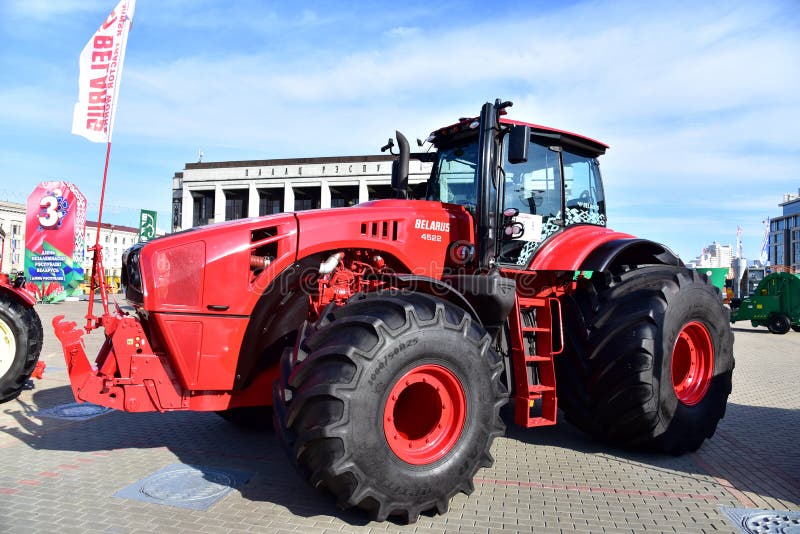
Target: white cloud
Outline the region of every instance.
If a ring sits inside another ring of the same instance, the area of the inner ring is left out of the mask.
[[[542,15],[520,8],[510,18],[494,17],[480,23],[424,26],[425,16],[404,19],[388,16],[364,22],[364,13],[300,10],[288,18],[270,10],[248,18],[243,7],[228,16],[212,2],[193,12],[180,4],[167,4],[157,13],[180,31],[231,29],[240,25],[263,36],[282,28],[303,35],[329,35],[330,47],[245,48],[234,44],[218,53],[177,53],[171,57],[156,56],[156,50],[136,45],[137,33],[132,33],[116,129],[140,142],[174,146],[183,152],[203,145],[209,160],[235,149],[254,158],[374,153],[396,127],[413,138],[462,116],[477,115],[482,102],[498,97],[514,100],[513,117],[583,133],[612,145],[602,162],[612,211],[644,236],[690,226],[691,217],[701,218],[703,233],[680,230],[681,249],[700,246],[693,241],[730,227],[737,208],[746,217],[762,212],[775,213],[781,193],[796,189],[800,127],[800,53],[797,8],[791,2],[655,3],[589,1],[550,9]],[[60,110],[55,122],[68,122],[76,81],[49,89],[7,86],[0,91],[0,99],[19,103],[0,110],[1,121],[44,121],[52,109]],[[378,37],[346,47],[333,46],[357,24],[375,24]],[[80,9],[79,2],[19,2],[11,6],[43,13]],[[655,219],[633,208],[643,205],[686,213],[678,217]],[[157,15],[140,6],[138,12],[143,24]],[[754,234],[762,216],[744,231]],[[43,101],[54,103],[49,110],[40,106]]]
[[[387,33],[387,36],[391,37],[395,37],[402,38],[417,35],[419,32],[419,28],[402,26],[392,27]]]
[[[315,11],[307,9],[304,9],[300,15],[300,23],[310,25],[316,24],[320,21],[319,17]]]
[[[534,109],[547,117],[606,128],[620,123],[646,124],[654,120],[677,121],[698,114],[730,110],[750,105],[781,104],[800,83],[800,66],[796,39],[793,48],[786,46],[787,38],[778,31],[757,38],[735,39],[736,32],[750,24],[750,11],[736,18],[730,14],[724,21],[704,24],[682,19],[676,28],[661,17],[656,19],[615,21],[595,21],[581,32],[547,29],[548,20],[534,19],[513,23],[503,21],[491,26],[452,30],[342,56],[331,55],[288,58],[254,54],[213,58],[186,58],[173,63],[139,67],[138,75],[146,84],[170,87],[192,106],[224,108],[230,117],[241,117],[240,98],[266,103],[290,100],[305,108],[317,104],[341,105],[342,101],[371,107],[386,106],[385,98],[402,99],[416,106],[443,106],[466,95],[473,100],[478,89],[521,84],[520,101],[515,109],[524,115],[532,102],[538,103]],[[687,9],[672,16],[685,17],[694,14]],[[588,14],[578,11],[578,22]]]

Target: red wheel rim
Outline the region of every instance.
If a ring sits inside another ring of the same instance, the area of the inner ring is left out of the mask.
[[[685,405],[695,405],[703,399],[709,387],[713,376],[714,362],[714,352],[710,334],[703,324],[695,321],[685,325],[677,336],[673,350],[671,366],[672,382],[677,398]]]
[[[432,463],[444,457],[454,446],[462,432],[466,418],[466,397],[461,383],[451,371],[439,365],[422,365],[411,370],[401,377],[390,390],[384,410],[384,433],[390,448],[401,460],[414,465],[424,465]]]

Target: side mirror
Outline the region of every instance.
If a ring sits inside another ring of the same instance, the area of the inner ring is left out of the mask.
[[[393,161],[392,168],[391,185],[397,192],[397,198],[405,199],[408,198],[408,185],[409,163],[410,150],[408,141],[405,136],[396,130],[396,135],[399,151],[399,155],[397,159]]]
[[[514,125],[509,133],[508,152],[508,161],[513,164],[524,163],[528,161],[528,150],[530,141],[531,131],[530,126]]]

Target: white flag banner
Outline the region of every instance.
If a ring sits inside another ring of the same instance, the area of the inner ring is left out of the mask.
[[[93,142],[111,142],[112,133],[128,34],[134,14],[135,0],[121,0],[85,46],[80,56],[79,97],[74,108],[72,134],[80,135]]]

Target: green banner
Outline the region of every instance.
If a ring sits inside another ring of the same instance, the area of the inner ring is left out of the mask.
[[[156,235],[156,230],[157,212],[155,211],[141,209],[140,214],[140,221],[138,239],[139,242],[144,242],[154,238]]]

